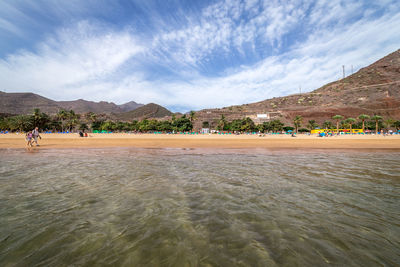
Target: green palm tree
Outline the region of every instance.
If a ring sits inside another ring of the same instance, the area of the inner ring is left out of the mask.
[[[323,127],[327,130],[332,128],[332,122],[327,120],[325,122],[324,120]]]
[[[376,124],[375,132],[377,135],[378,129],[379,131],[378,127],[379,121],[383,119],[382,116],[376,115],[375,115],[370,118],[373,120],[375,120]]]
[[[70,131],[78,124],[78,121],[79,115],[77,114],[72,110],[71,110],[67,112],[67,117],[68,121],[67,124]]]
[[[336,120],[336,125],[337,133],[339,133],[339,121],[343,119],[343,116],[341,115],[336,115],[332,117],[332,119]]]
[[[61,119],[61,128],[63,132],[64,130],[65,121],[68,117],[68,112],[66,110],[62,109],[57,113],[57,117],[60,121]]]
[[[221,118],[219,119],[218,124],[217,126],[218,130],[224,130],[225,126],[227,123],[224,115],[222,114],[221,113]]]
[[[86,120],[90,122],[90,126],[91,130],[93,128],[93,124],[97,119],[97,114],[96,114],[93,112],[87,112],[85,116]]]
[[[41,113],[39,108],[35,108],[33,111],[34,127],[38,127],[39,125],[39,123],[41,119]]]
[[[16,130],[20,132],[22,132],[24,128],[25,123],[25,119],[23,115],[17,115],[19,116],[12,117],[10,120],[10,126],[11,130]]]
[[[365,120],[370,119],[370,116],[369,116],[365,114],[362,114],[358,116],[358,119],[362,120],[362,129],[364,133],[365,127]]]
[[[395,121],[394,119],[390,118],[387,119],[383,121],[383,122],[385,126],[385,127],[388,131],[389,129],[393,124]]]
[[[70,110],[68,113],[69,118],[77,118],[77,116],[75,112],[73,111],[75,110]]]
[[[278,119],[276,119],[272,121],[269,124],[269,128],[274,132],[282,131],[284,126],[284,124]]]
[[[393,122],[392,126],[396,128],[396,130],[400,130],[400,120]]]
[[[298,129],[301,125],[302,121],[303,118],[301,117],[303,116],[297,115],[296,116],[293,120],[294,125],[295,127],[296,133],[298,133]]]
[[[189,116],[190,121],[193,125],[193,122],[196,118],[196,113],[194,111],[190,111]]]
[[[318,127],[318,125],[315,120],[310,120],[308,121],[308,125],[307,127],[311,130],[313,130]]]
[[[79,130],[85,131],[83,130],[88,130],[88,127],[86,123],[81,123],[79,126]]]
[[[350,133],[352,134],[353,133],[352,130],[352,124],[356,122],[356,119],[354,118],[348,118],[344,121],[350,126]]]
[[[97,115],[93,112],[89,112],[85,114],[85,117],[87,121],[95,121],[97,117]]]
[[[78,119],[74,118],[70,119],[69,119],[67,123],[67,126],[69,130],[70,131],[77,126],[79,122]]]

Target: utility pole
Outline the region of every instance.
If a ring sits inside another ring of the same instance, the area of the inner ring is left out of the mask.
[[[351,65],[351,74],[353,74],[353,65]]]
[[[343,80],[345,77],[345,67],[346,66],[342,65],[343,71]]]
[[[301,84],[299,87],[299,94],[301,94]]]

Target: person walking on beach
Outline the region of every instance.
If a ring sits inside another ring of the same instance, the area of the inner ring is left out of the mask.
[[[36,144],[36,146],[39,146],[38,142],[38,138],[42,139],[41,138],[41,137],[38,130],[38,127],[36,127],[32,132],[33,141],[32,142],[32,146],[34,141]]]
[[[33,147],[32,146],[32,136],[33,136],[31,131],[30,131],[26,133],[27,146]]]

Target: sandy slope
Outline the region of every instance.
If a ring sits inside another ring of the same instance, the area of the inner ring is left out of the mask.
[[[337,136],[326,138],[321,138],[314,136],[301,135],[295,138],[285,135],[268,135],[261,137],[254,135],[242,135],[238,136],[232,135],[181,135],[149,134],[90,134],[92,137],[85,138],[81,138],[76,134],[42,134],[42,140],[38,140],[42,148],[78,148],[125,147],[156,148],[324,148],[333,149],[342,148],[355,149],[359,148],[368,149],[400,149],[400,136]],[[0,148],[22,148],[26,147],[25,136],[16,134],[7,134],[5,135],[0,135]]]

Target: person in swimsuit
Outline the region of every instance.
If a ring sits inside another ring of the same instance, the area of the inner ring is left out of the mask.
[[[31,131],[30,131],[26,133],[27,146],[33,147],[32,146],[32,138],[33,136]]]

